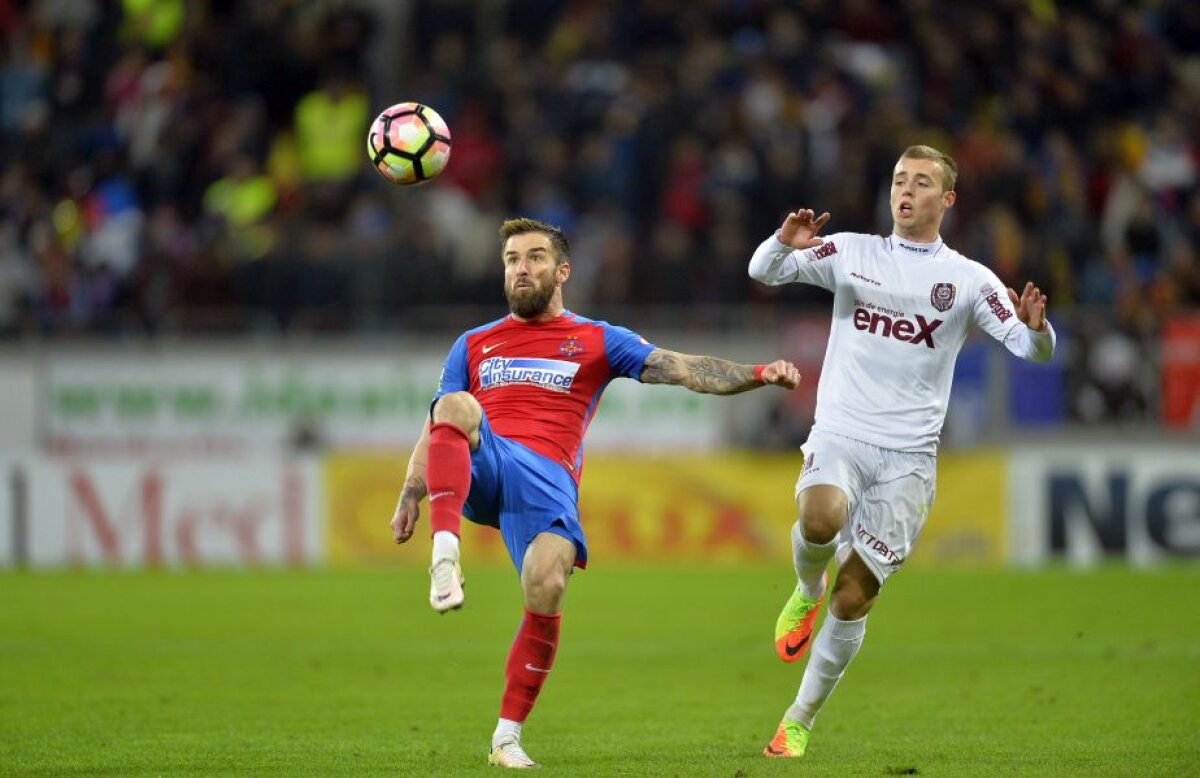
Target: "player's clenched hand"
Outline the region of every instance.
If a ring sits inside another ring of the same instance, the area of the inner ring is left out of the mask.
[[[1045,327],[1045,310],[1047,303],[1047,297],[1031,282],[1027,282],[1019,297],[1011,286],[1007,291],[1010,299],[1014,306],[1019,319],[1031,329],[1041,332]]]
[[[795,365],[788,361],[780,359],[765,366],[762,373],[762,379],[765,384],[773,384],[790,390],[795,389],[800,385],[801,375]]]
[[[780,242],[799,250],[809,249],[823,244],[823,239],[816,237],[819,231],[831,217],[827,211],[816,218],[812,209],[801,209],[788,214],[781,227],[778,234]]]
[[[400,495],[395,511],[391,520],[394,543],[404,543],[412,537],[420,513],[419,508],[419,494],[415,489],[409,486],[405,486]]]

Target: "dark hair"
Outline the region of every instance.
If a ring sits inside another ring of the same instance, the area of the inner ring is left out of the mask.
[[[506,220],[501,225],[499,231],[503,242],[514,236],[529,233],[542,233],[548,237],[555,251],[556,265],[570,261],[570,242],[561,228],[530,218],[515,218]]]
[[[940,164],[942,169],[942,177],[943,191],[950,191],[954,189],[956,183],[958,171],[956,161],[947,154],[927,145],[914,145],[909,147],[902,153],[901,158],[922,159],[931,160]]]

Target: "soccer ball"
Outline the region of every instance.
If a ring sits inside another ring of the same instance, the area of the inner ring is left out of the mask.
[[[421,184],[435,177],[444,170],[450,157],[451,135],[447,125],[440,115],[428,106],[413,102],[404,102],[392,106],[381,112],[371,125],[367,141],[368,155],[375,169],[391,183],[402,185]]]

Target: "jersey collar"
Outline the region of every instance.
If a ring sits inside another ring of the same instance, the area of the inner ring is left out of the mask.
[[[893,252],[899,255],[917,258],[929,258],[937,254],[944,244],[940,235],[933,243],[920,243],[905,239],[893,233],[888,239]]]

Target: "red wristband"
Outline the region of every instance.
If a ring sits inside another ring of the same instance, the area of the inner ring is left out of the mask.
[[[753,366],[753,379],[759,383],[765,383],[763,375],[767,366],[762,364]]]

